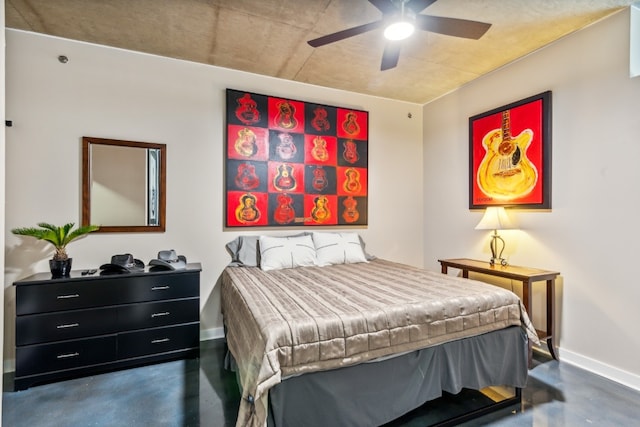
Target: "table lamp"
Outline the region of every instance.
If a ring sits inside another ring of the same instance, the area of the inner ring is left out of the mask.
[[[493,230],[492,238],[490,243],[490,247],[492,256],[490,262],[491,266],[498,262],[505,267],[508,263],[502,256],[505,246],[505,242],[498,234],[498,230],[513,229],[517,228],[508,217],[504,207],[487,207],[483,217],[475,228],[478,230]]]

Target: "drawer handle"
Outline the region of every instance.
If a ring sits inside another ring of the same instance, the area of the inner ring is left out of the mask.
[[[162,339],[156,339],[151,341],[152,344],[156,344],[168,342],[171,340],[168,338],[164,338]]]
[[[64,359],[68,358],[77,357],[79,356],[79,353],[77,352],[73,352],[75,353],[70,353],[58,355],[57,358],[58,359]]]
[[[79,325],[79,323],[72,323],[70,324],[65,324],[57,325],[56,328],[58,329],[62,329],[78,327]]]
[[[155,286],[151,288],[152,291],[165,290],[166,290],[170,289],[170,286]]]
[[[81,295],[77,294],[71,294],[67,295],[59,295],[58,294],[57,299],[64,299],[77,298]]]
[[[152,318],[166,316],[170,315],[170,312],[158,312],[160,313],[155,313],[151,314],[151,316]]]

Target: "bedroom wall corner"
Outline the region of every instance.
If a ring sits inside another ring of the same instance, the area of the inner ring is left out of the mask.
[[[4,132],[0,133],[0,224],[5,224],[5,194],[6,176],[5,172],[6,156],[6,126]],[[0,96],[0,110],[3,121],[7,120],[5,105],[6,82],[5,78],[6,44],[4,30],[0,35],[0,44],[2,51],[0,55],[0,79],[3,83],[3,90]],[[5,288],[0,295],[0,332],[2,339],[0,339],[0,354],[4,354],[4,326]],[[5,21],[5,7],[4,3],[0,7],[0,22],[4,29]],[[0,255],[0,270],[5,271],[5,262],[4,251]],[[0,238],[4,243],[5,239],[5,228],[0,229]],[[0,389],[4,390],[3,382],[3,378],[0,378]],[[2,417],[2,403],[0,400],[0,420]],[[4,357],[3,359],[3,367],[4,365]]]
[[[438,257],[488,259],[489,231],[474,230],[483,213],[468,210],[468,117],[548,90],[552,90],[552,209],[548,211],[517,211],[513,214],[521,229],[501,232],[507,243],[506,254],[510,263],[561,272],[561,289],[556,293],[557,313],[556,341],[559,345],[560,359],[640,390],[640,369],[636,355],[640,350],[640,337],[635,330],[640,321],[640,312],[637,308],[640,290],[634,280],[637,254],[640,250],[640,229],[637,221],[640,199],[635,183],[640,182],[640,169],[634,167],[632,159],[640,157],[640,146],[637,141],[640,130],[636,107],[640,98],[640,80],[629,78],[629,12],[628,8],[481,78],[444,97],[424,106],[425,218],[425,266],[438,268]],[[544,292],[534,289],[534,306],[544,307]],[[543,309],[533,311],[534,325],[545,319]]]

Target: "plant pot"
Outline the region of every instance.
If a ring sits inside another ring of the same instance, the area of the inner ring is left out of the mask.
[[[69,277],[71,269],[72,263],[72,258],[69,258],[65,260],[52,260],[54,259],[49,260],[50,270],[52,274],[52,278]]]

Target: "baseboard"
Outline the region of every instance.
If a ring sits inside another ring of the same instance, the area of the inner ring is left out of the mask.
[[[200,330],[200,341],[204,341],[224,338],[224,328],[222,327],[219,327],[215,328]]]
[[[640,376],[611,366],[598,361],[570,351],[565,349],[560,349],[560,359],[561,363],[568,363],[575,366],[623,385],[636,390],[640,391]]]

